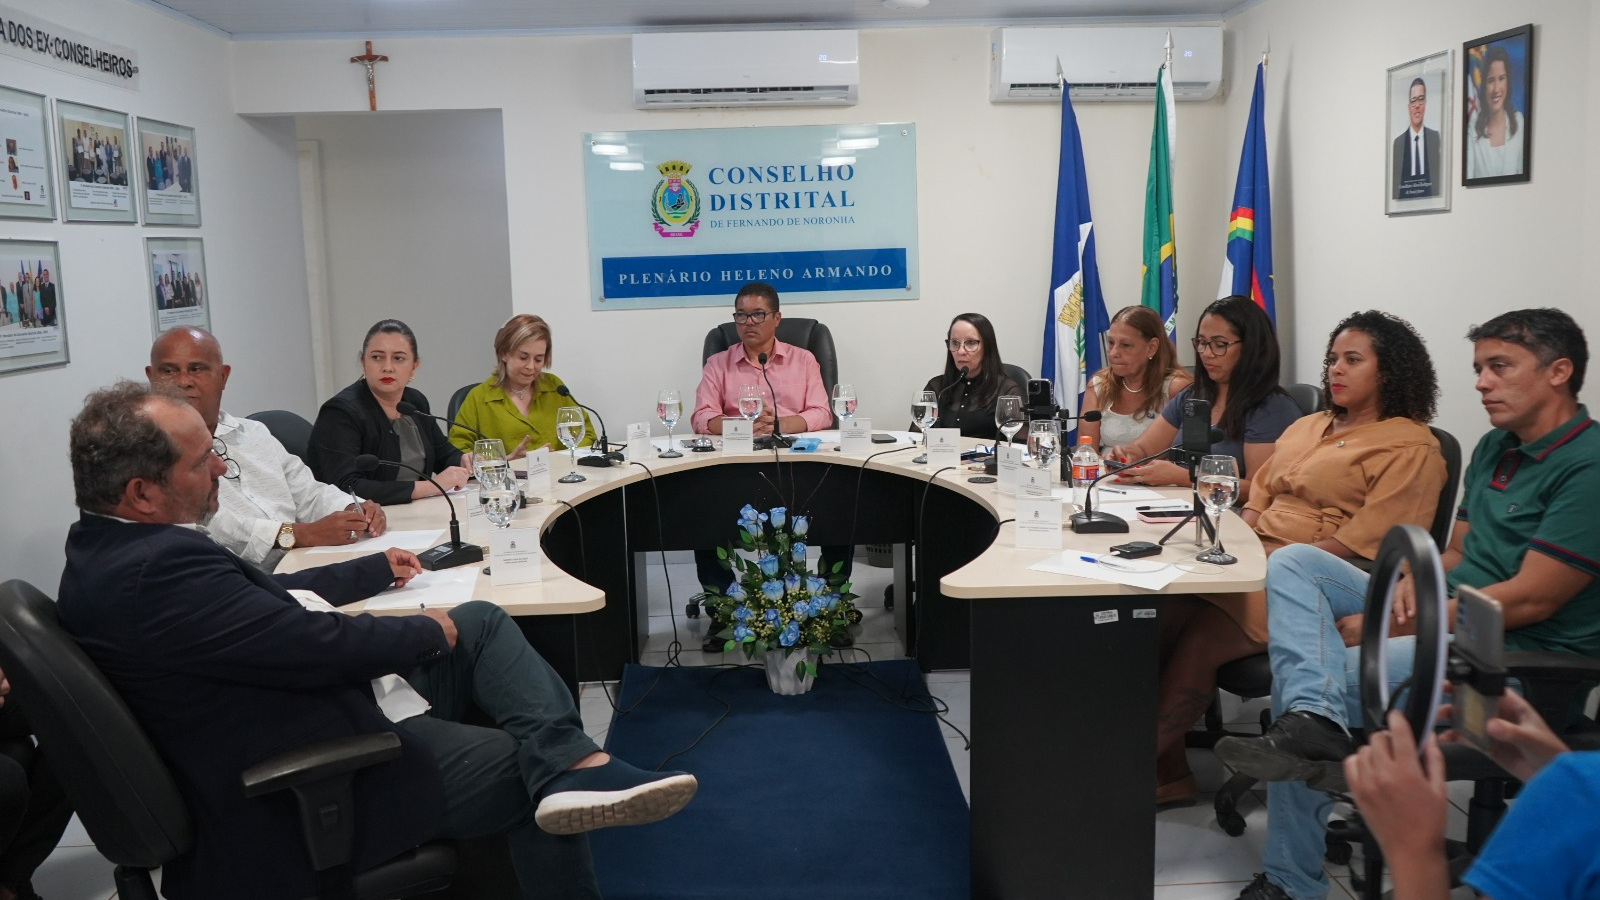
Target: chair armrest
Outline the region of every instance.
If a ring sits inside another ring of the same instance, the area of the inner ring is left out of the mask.
[[[1505,653],[1504,660],[1508,676],[1539,681],[1600,681],[1600,659],[1554,651],[1516,651]]]
[[[401,756],[400,737],[389,731],[335,739],[291,750],[249,768],[241,776],[246,797],[254,797],[347,774]]]

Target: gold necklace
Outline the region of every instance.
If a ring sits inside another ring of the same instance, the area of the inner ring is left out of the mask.
[[[1142,393],[1144,389],[1134,389],[1128,386],[1125,378],[1119,376],[1119,380],[1125,390],[1131,393]]]

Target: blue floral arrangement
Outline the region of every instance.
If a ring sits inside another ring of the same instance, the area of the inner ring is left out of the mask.
[[[725,650],[742,647],[748,659],[762,653],[782,650],[785,656],[810,649],[818,656],[831,655],[833,640],[843,637],[854,616],[855,597],[841,572],[843,563],[835,563],[830,573],[812,572],[807,566],[809,519],[804,515],[789,515],[786,507],[774,507],[763,514],[747,503],[740,512],[737,541],[716,550],[721,566],[732,574],[731,584],[719,591],[708,585],[707,603],[718,621],[732,623],[720,634],[728,639]],[[816,667],[803,652],[796,664],[796,675],[816,675]]]

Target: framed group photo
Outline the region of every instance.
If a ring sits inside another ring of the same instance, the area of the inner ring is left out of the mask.
[[[51,181],[52,166],[48,138],[50,127],[47,100],[44,96],[7,87],[0,87],[0,149],[4,149],[5,171],[0,176],[0,217],[53,220],[56,214]]]
[[[0,240],[0,374],[68,363],[65,298],[60,282],[59,249],[55,242]]]
[[[200,238],[146,238],[146,255],[149,262],[148,275],[151,293],[153,332],[157,335],[175,326],[186,325],[210,330],[209,299],[209,282],[206,276],[202,242]]]
[[[1447,50],[1387,69],[1386,166],[1386,215],[1446,211],[1450,210],[1451,168],[1448,116],[1451,107],[1452,51]]]
[[[200,225],[200,205],[195,148],[195,132],[192,128],[140,117],[137,122],[138,165],[133,168],[142,186],[145,223],[151,225],[172,225],[196,227]]]
[[[55,103],[58,128],[57,152],[64,202],[64,220],[135,223],[137,219],[128,169],[133,142],[127,114],[59,100]]]
[[[1463,186],[1475,186],[1529,181],[1531,165],[1532,88],[1530,78],[1533,67],[1533,24],[1523,26],[1467,42],[1463,45],[1463,91],[1462,144]]]

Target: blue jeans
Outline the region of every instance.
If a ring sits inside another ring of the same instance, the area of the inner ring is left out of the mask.
[[[1310,545],[1291,545],[1274,552],[1267,564],[1267,595],[1269,646],[1273,680],[1272,715],[1298,710],[1319,714],[1346,728],[1361,721],[1359,686],[1359,648],[1346,648],[1335,623],[1341,617],[1363,613],[1369,575],[1348,563]],[[1322,900],[1330,885],[1323,868],[1325,826],[1333,803],[1326,794],[1309,789],[1302,781],[1268,784],[1268,833],[1264,866],[1269,879],[1296,900]],[[1388,648],[1388,676],[1391,692],[1410,676],[1415,642],[1411,637],[1391,638]]]

